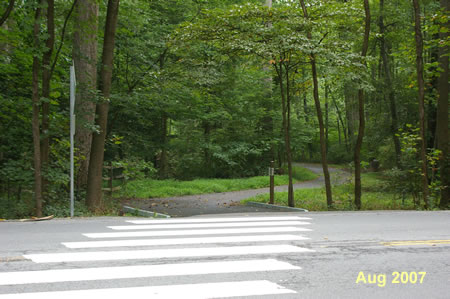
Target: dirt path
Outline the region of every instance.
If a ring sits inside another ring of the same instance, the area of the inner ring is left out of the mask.
[[[164,198],[138,199],[133,199],[125,200],[123,204],[141,209],[169,215],[173,217],[183,217],[206,214],[239,213],[264,212],[268,210],[264,208],[254,207],[240,204],[240,201],[261,194],[269,193],[269,188],[256,189],[236,191],[220,193],[215,193]],[[320,164],[309,164],[298,163],[295,164],[306,168],[316,173],[321,174],[319,178],[310,181],[295,183],[294,190],[298,189],[317,188],[324,186],[324,179],[322,173],[322,168]],[[341,184],[350,177],[349,173],[334,168],[330,168],[333,184]],[[274,187],[276,192],[288,191],[288,185]]]

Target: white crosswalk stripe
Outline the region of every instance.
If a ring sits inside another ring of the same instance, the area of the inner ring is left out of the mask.
[[[277,221],[296,220],[300,221],[301,220],[312,220],[308,217],[288,216],[278,216],[276,217],[238,217],[216,218],[201,218],[191,219],[187,218],[169,219],[162,219],[140,220],[129,220],[125,222],[136,224],[160,224],[167,223],[171,224],[176,223],[211,223],[234,222],[241,222],[264,221]]]
[[[240,282],[232,282],[212,283],[181,285],[160,286],[144,287],[120,288],[89,290],[64,291],[0,295],[0,299],[58,299],[103,298],[120,298],[139,297],[163,299],[192,298],[200,299],[213,298],[221,298],[243,296],[271,295],[295,293],[297,292],[290,290],[268,281],[244,281]]]
[[[311,231],[310,229],[290,226],[284,227],[273,227],[251,228],[212,229],[190,230],[178,230],[156,231],[121,232],[99,233],[88,233],[82,234],[89,238],[111,238],[130,237],[171,236],[175,236],[179,235],[183,236],[190,235],[201,235],[224,234],[240,234],[255,233],[292,232],[300,232]]]
[[[290,245],[265,245],[263,246],[244,246],[222,247],[200,248],[167,249],[155,250],[139,250],[117,251],[104,251],[88,252],[66,253],[38,254],[23,255],[25,258],[30,259],[34,262],[39,263],[66,262],[95,261],[118,260],[145,259],[177,258],[184,257],[203,257],[222,256],[245,255],[251,255],[287,253],[314,252],[312,250]]]
[[[201,228],[234,227],[243,227],[272,226],[270,227],[277,226],[302,225],[309,225],[309,222],[296,221],[292,221],[276,222],[264,221],[266,222],[247,222],[239,223],[241,222],[233,223],[214,223],[176,224],[165,224],[159,225],[160,224],[145,225],[139,225],[117,226],[107,226],[114,230],[136,230],[159,229],[175,229],[182,228],[180,229],[191,228]]]
[[[33,271],[11,272],[0,273],[0,285],[10,285],[40,283],[46,283],[70,281],[85,281],[145,277],[155,277],[210,274],[225,273],[255,272],[264,271],[293,270],[301,268],[288,263],[279,261],[272,259],[265,259],[263,260],[229,261],[225,262],[208,262],[173,264],[135,266],[113,267],[103,267],[93,268]]]
[[[23,256],[37,264],[45,265],[44,270],[18,271],[0,273],[0,286],[23,286],[17,294],[0,294],[0,299],[13,298],[47,299],[56,298],[114,298],[136,296],[150,298],[220,298],[270,295],[279,297],[285,294],[296,294],[295,290],[288,289],[276,283],[267,280],[267,273],[272,272],[282,273],[296,271],[301,271],[301,267],[282,260],[285,256],[312,253],[314,250],[296,245],[301,241],[310,240],[307,236],[297,234],[313,231],[302,226],[312,227],[311,223],[302,220],[313,220],[307,217],[288,216],[256,217],[241,217],[135,220],[126,221],[128,225],[107,226],[108,229],[123,231],[119,232],[92,232],[81,234],[89,239],[114,239],[61,243],[71,251],[27,254]],[[183,283],[156,285],[142,285],[142,278],[161,278],[166,276],[169,282],[174,277],[183,277]],[[51,289],[47,287],[34,292],[26,292],[27,286],[45,284],[55,285],[72,283],[72,287]],[[119,288],[114,285],[99,288],[87,282],[106,281],[121,280],[125,283]],[[104,265],[105,261],[120,261],[121,266]],[[216,282],[222,276],[234,281]],[[73,283],[82,283],[81,288],[73,289]],[[208,282],[209,274],[214,274],[215,280]],[[141,279],[137,287],[133,279]],[[89,267],[78,262],[89,262]],[[218,256],[219,260],[207,260]],[[119,247],[125,247],[120,250],[111,250]],[[56,269],[51,265],[59,265]],[[201,277],[200,281],[194,277]]]
[[[68,248],[94,248],[117,247],[128,247],[149,246],[172,245],[203,244],[234,243],[262,242],[279,241],[291,241],[308,240],[309,238],[297,235],[285,234],[279,234],[277,235],[261,235],[239,236],[211,237],[199,237],[163,239],[142,239],[124,240],[102,241],[72,242],[63,242],[62,244]]]

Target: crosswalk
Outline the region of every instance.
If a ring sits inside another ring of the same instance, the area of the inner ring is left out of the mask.
[[[309,239],[305,234],[313,230],[312,218],[295,216],[257,217],[243,216],[234,217],[158,219],[146,220],[128,220],[123,225],[107,226],[108,232],[81,232],[86,241],[66,242],[60,243],[67,249],[63,252],[47,252],[26,254],[23,256],[36,266],[29,271],[0,272],[0,291],[3,286],[7,287],[20,286],[20,291],[0,295],[0,299],[51,298],[120,298],[131,296],[150,298],[228,298],[237,297],[280,296],[296,294],[296,291],[285,287],[267,278],[258,279],[258,274],[277,273],[295,273],[303,268],[282,260],[285,255],[309,254],[315,250],[295,245]],[[103,283],[111,281],[121,282],[112,287]],[[31,286],[45,285],[36,292]],[[136,280],[142,281],[140,285],[130,283]],[[162,279],[167,279],[165,284],[158,285]],[[153,285],[155,278],[157,285]]]

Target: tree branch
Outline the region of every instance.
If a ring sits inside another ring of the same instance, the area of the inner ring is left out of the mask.
[[[319,46],[324,39],[325,39],[329,32],[326,32],[319,42],[318,44]]]
[[[158,57],[147,69],[147,70],[140,75],[140,78],[136,79],[129,87],[129,91],[127,92],[131,93],[131,92],[144,78],[147,73],[148,72],[164,57],[169,49],[166,47],[164,50]]]
[[[9,4],[6,10],[2,16],[0,20],[0,26],[4,25],[3,24],[7,19],[12,11],[14,7],[15,0],[10,0]]]
[[[54,71],[56,64],[59,55],[61,50],[64,43],[64,39],[67,25],[69,19],[71,15],[78,0],[74,0],[74,1],[65,19],[61,35],[61,38],[60,43],[56,52],[54,60],[51,67],[50,73],[50,77],[51,77]]]

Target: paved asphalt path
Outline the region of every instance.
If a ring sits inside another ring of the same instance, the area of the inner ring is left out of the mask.
[[[248,206],[240,203],[243,200],[261,194],[269,193],[269,188],[256,189],[217,193],[183,196],[164,198],[132,199],[123,200],[123,204],[132,207],[168,215],[172,217],[183,217],[207,214],[242,213],[261,212],[266,212],[266,208]],[[300,189],[317,188],[324,186],[324,179],[322,173],[322,168],[320,164],[315,164],[297,163],[295,164],[306,168],[320,175],[317,179],[309,181],[294,183],[294,190]],[[332,184],[339,184],[344,182],[350,178],[349,172],[332,168],[330,169],[332,180]],[[288,192],[288,185],[275,186],[275,192]]]
[[[39,222],[0,222],[0,298],[124,298],[252,298],[450,298],[450,212],[381,211],[377,212],[268,213],[234,214],[152,220],[150,224],[128,222],[149,218],[116,217],[61,219]],[[377,275],[376,283],[369,283],[373,277]],[[398,271],[398,283],[394,283],[396,275]]]

